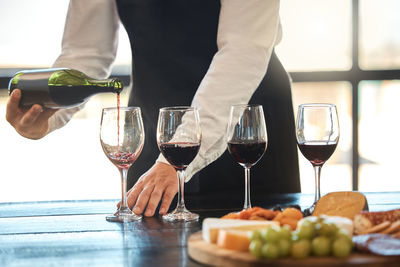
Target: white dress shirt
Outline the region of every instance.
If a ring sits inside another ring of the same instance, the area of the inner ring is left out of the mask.
[[[230,106],[234,104],[247,103],[265,75],[273,48],[281,40],[281,28],[279,16],[279,0],[221,0],[221,6],[217,36],[217,42],[218,50],[192,101],[192,106],[197,107],[199,111],[202,131],[202,141],[198,155],[186,170],[186,180],[190,179],[194,174],[221,156],[226,148],[225,132],[229,117]],[[101,79],[108,77],[117,52],[118,42],[118,31],[120,23],[115,0],[71,0],[69,6],[62,43],[62,52],[55,62],[53,67],[66,67],[80,70],[92,78]],[[76,108],[60,110],[50,119],[50,131],[62,127],[71,119],[74,113],[81,109],[83,105]],[[158,161],[167,162],[160,154]]]

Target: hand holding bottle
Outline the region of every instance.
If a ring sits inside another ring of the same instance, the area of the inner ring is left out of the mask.
[[[36,104],[28,109],[24,109],[19,107],[19,103],[21,98],[21,92],[19,89],[15,89],[11,95],[7,103],[6,114],[6,118],[9,123],[14,127],[19,134],[27,138],[32,139],[39,139],[43,137],[48,133],[49,129],[49,120],[52,115],[58,110],[56,109],[43,109],[40,105]]]
[[[6,119],[16,130],[20,134],[25,137],[32,139],[39,139],[45,136],[49,131],[49,118],[59,109],[76,107],[84,103],[94,94],[111,92],[118,94],[122,91],[123,85],[118,79],[109,79],[99,80],[93,79],[81,72],[77,70],[65,68],[56,68],[54,69],[47,69],[29,70],[21,71],[15,74],[10,81],[9,88],[10,97],[7,104]]]
[[[70,108],[78,106],[84,103],[92,96],[99,93],[105,93],[110,92],[119,94],[124,86],[117,78],[100,80],[91,78],[77,70],[65,68],[55,68],[53,69],[48,69],[26,70],[16,73],[9,83],[9,93],[12,93],[14,89],[18,88],[23,96],[20,100],[20,106],[28,108],[39,103],[42,107],[54,109],[65,108]]]

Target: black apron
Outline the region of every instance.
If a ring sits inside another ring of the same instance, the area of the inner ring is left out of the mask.
[[[216,40],[220,6],[220,0],[117,0],[119,16],[126,29],[131,43],[133,82],[129,105],[141,107],[146,136],[144,148],[140,156],[129,171],[128,188],[132,187],[140,176],[153,165],[159,154],[156,139],[156,130],[159,107],[190,105],[200,83],[206,73],[217,50]],[[265,112],[268,134],[268,147],[263,157],[251,170],[251,192],[271,193],[300,192],[300,187],[292,102],[289,77],[273,52],[269,65],[268,70],[259,87],[251,98],[250,103],[261,104]],[[222,156],[194,176],[185,186],[185,194],[215,193],[232,191],[238,198],[243,199],[244,183],[244,171],[226,151]]]

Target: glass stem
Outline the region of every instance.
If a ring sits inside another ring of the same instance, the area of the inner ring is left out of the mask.
[[[119,168],[119,169],[121,176],[121,190],[122,194],[121,201],[120,210],[129,209],[127,203],[126,193],[127,189],[127,173],[128,169],[123,168]]]
[[[250,168],[246,167],[245,168],[245,197],[243,210],[249,209],[251,208],[250,193]]]
[[[320,191],[320,176],[322,165],[316,165],[312,167],[314,167],[315,175],[315,192],[314,205],[318,201],[321,196]]]
[[[186,209],[184,199],[184,187],[185,177],[184,170],[177,170],[178,184],[178,192],[177,205],[176,210],[179,211],[185,211]]]

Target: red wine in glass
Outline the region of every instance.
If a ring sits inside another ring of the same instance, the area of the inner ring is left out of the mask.
[[[298,146],[301,152],[304,156],[306,158],[310,161],[312,165],[323,165],[331,156],[335,150],[337,145],[336,143],[331,144],[327,143],[315,142],[317,143],[309,142],[304,142],[306,143],[298,144]]]
[[[228,150],[237,163],[243,167],[245,172],[244,201],[243,210],[251,209],[250,186],[250,168],[259,161],[266,151],[268,139],[265,119],[262,106],[260,105],[250,105],[244,104],[242,105],[235,105],[231,106],[230,116],[226,134],[227,138],[227,144]]]
[[[261,158],[265,152],[266,150],[267,144],[265,141],[255,142],[239,142],[229,141],[228,144],[228,150],[233,157],[240,165],[245,166],[251,166],[257,163]]]
[[[314,203],[308,208],[303,211],[307,214],[312,214],[315,206],[321,195],[320,190],[320,179],[321,169],[324,164],[331,156],[335,150],[338,142],[340,134],[339,125],[336,107],[334,104],[324,103],[311,103],[299,105],[296,123],[296,136],[299,149],[305,158],[311,162],[315,172],[315,188]]]
[[[172,142],[168,143],[161,143],[159,146],[161,152],[169,163],[177,169],[186,169],[187,167],[193,160],[196,156],[198,152],[200,147],[200,143],[184,142]]]
[[[195,158],[199,151],[201,142],[201,131],[199,113],[196,107],[180,106],[176,107],[166,107],[159,110],[157,129],[157,143],[160,151],[164,157],[175,169],[177,173],[178,185],[177,207],[172,211],[162,216],[163,220],[171,222],[180,221],[194,221],[199,219],[199,215],[191,212],[186,209],[184,198],[185,170],[188,166]]]

